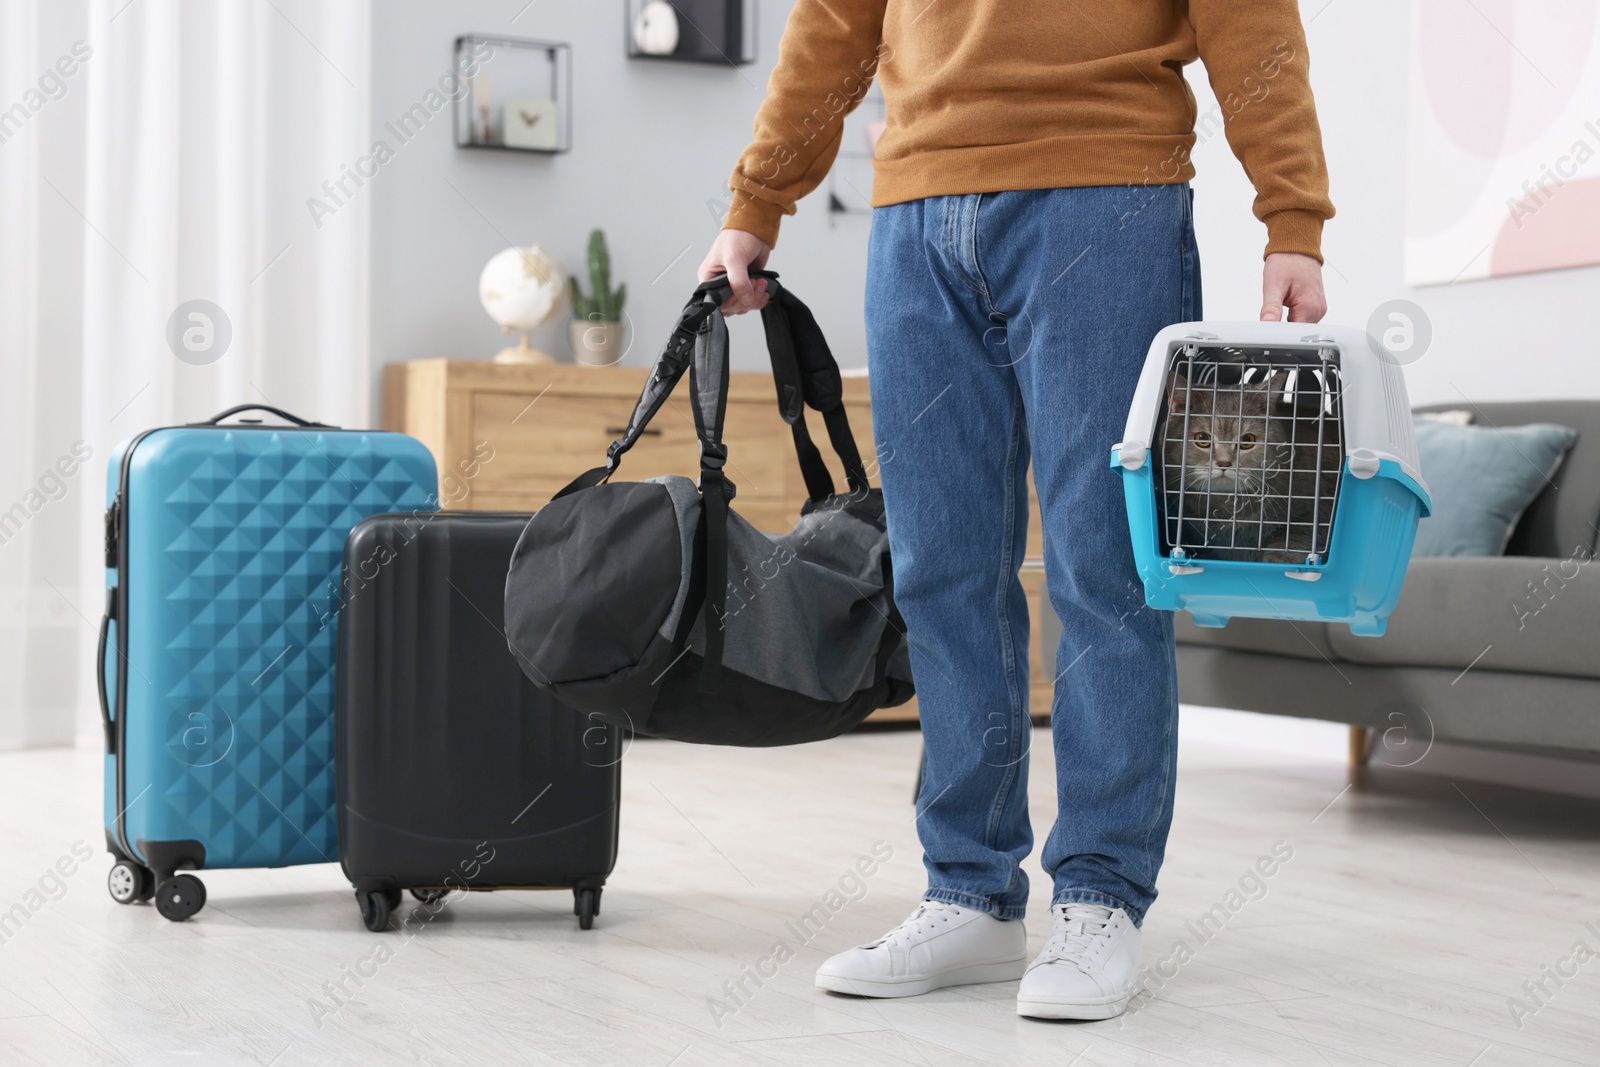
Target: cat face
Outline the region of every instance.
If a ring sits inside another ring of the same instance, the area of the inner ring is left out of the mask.
[[[1272,473],[1279,469],[1281,447],[1287,436],[1281,419],[1268,419],[1272,398],[1269,384],[1265,381],[1240,388],[1199,386],[1189,389],[1177,381],[1169,391],[1169,413],[1163,429],[1163,455],[1168,485],[1204,493],[1232,496],[1257,496],[1263,492]]]

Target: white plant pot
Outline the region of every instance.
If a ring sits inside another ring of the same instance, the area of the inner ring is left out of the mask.
[[[580,319],[572,321],[569,325],[571,344],[577,363],[589,366],[610,366],[616,364],[624,355],[624,325],[620,322],[606,322]]]

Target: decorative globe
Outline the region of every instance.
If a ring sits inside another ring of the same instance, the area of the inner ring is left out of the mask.
[[[566,274],[559,262],[537,245],[504,249],[490,259],[480,275],[479,293],[482,306],[504,332],[518,331],[523,334],[520,344],[503,350],[494,357],[497,363],[531,363],[552,362],[550,355],[529,347],[527,333],[549,320],[562,307],[566,290]]]

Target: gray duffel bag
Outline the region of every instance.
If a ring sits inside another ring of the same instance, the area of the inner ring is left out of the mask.
[[[666,343],[623,435],[608,447],[605,464],[580,475],[531,518],[513,554],[506,589],[506,632],[512,650],[532,682],[592,717],[642,734],[697,743],[748,746],[789,745],[833,737],[855,726],[877,709],[903,703],[914,695],[902,623],[893,606],[892,577],[881,492],[870,487],[844,411],[839,369],[810,311],[768,272],[756,273],[768,280],[770,302],[762,312],[781,416],[790,426],[810,498],[792,532],[760,533],[729,506],[735,494],[721,432],[728,391],[728,333],[719,305],[730,295],[725,277],[698,286]],[[700,480],[669,475],[638,482],[611,481],[618,465],[686,373],[700,452]],[[819,412],[848,477],[848,492],[839,493],[805,427],[803,405]]]

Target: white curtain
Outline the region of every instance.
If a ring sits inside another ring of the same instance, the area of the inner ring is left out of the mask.
[[[370,421],[368,201],[357,189],[333,215],[314,219],[306,204],[370,148],[370,4],[364,0],[86,0],[4,0],[0,13],[0,110],[25,96],[47,70],[76,68],[59,99],[50,99],[0,146],[0,190],[5,236],[0,243],[0,380],[19,419],[0,419],[4,464],[0,516],[75,445],[90,456],[60,500],[49,500],[0,551],[0,579],[5,582],[4,648],[0,648],[0,745],[45,744],[70,741],[75,720],[80,741],[98,739],[98,709],[90,664],[102,598],[101,525],[107,460],[118,441],[144,428],[203,419],[237,403],[265,403],[328,422],[360,427]]]
[[[84,516],[94,514],[98,477],[73,452],[79,439],[81,224],[68,202],[82,197],[83,72],[71,54],[71,44],[86,34],[86,8],[30,1],[0,3],[0,397],[5,401],[0,421],[0,747],[70,743],[83,666],[81,647],[92,638],[99,600],[79,590],[79,528]],[[64,54],[69,77],[54,67]]]

